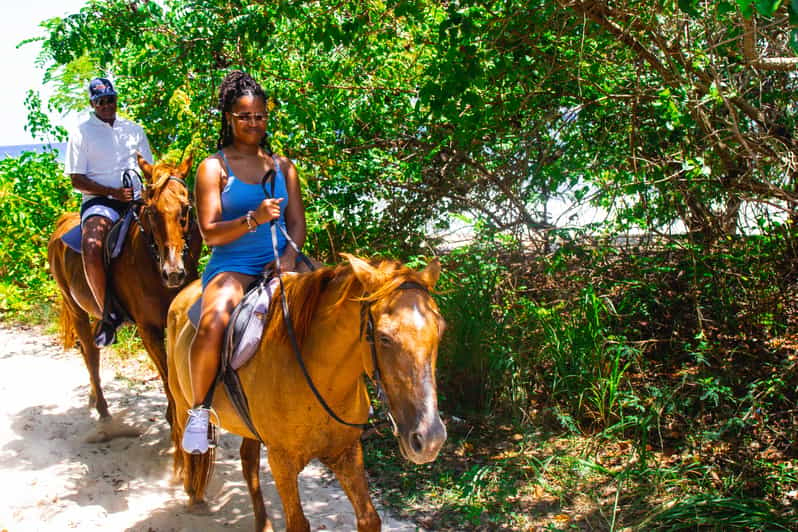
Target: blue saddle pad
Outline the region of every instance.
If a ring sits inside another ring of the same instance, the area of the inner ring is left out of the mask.
[[[121,253],[128,231],[131,222],[133,218],[133,211],[131,208],[114,226],[109,232],[109,236],[116,235],[115,242],[106,242],[106,245],[112,246],[111,258],[115,258]],[[69,248],[81,254],[82,227],[81,224],[77,224],[60,238]],[[117,225],[121,226],[117,229]]]
[[[71,249],[78,253],[81,253],[81,243],[82,233],[81,224],[78,224],[70,230],[61,237],[61,240]]]

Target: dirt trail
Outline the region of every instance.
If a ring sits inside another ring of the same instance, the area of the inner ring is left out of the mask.
[[[143,430],[140,437],[117,439],[107,443],[93,444],[84,442],[84,437],[94,429],[96,414],[88,409],[88,376],[78,351],[63,352],[55,339],[34,328],[10,328],[0,324],[0,531],[18,532],[39,530],[168,531],[200,531],[253,530],[254,523],[249,496],[242,478],[238,458],[239,436],[222,434],[215,473],[209,489],[210,516],[187,513],[182,487],[171,482],[171,453],[167,424],[163,418],[165,400],[155,373],[132,365],[111,367],[106,361],[115,355],[105,352],[102,380],[113,416]],[[331,474],[315,461],[299,477],[304,510],[314,530],[355,530],[354,515],[348,500]],[[283,512],[264,455],[261,476],[268,511],[277,530],[284,530]],[[417,526],[391,518],[379,507],[385,531],[418,531]]]

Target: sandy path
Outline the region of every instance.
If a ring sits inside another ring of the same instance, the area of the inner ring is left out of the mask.
[[[171,454],[167,425],[163,417],[166,403],[154,372],[127,367],[112,368],[106,363],[101,377],[112,414],[143,430],[142,436],[98,444],[85,443],[82,438],[93,429],[96,414],[88,409],[88,376],[78,351],[63,352],[54,339],[33,328],[10,328],[0,324],[0,531],[18,532],[40,530],[171,531],[253,530],[254,523],[249,496],[242,478],[238,458],[239,437],[225,434],[221,437],[215,473],[209,489],[210,515],[202,516],[186,513],[182,488],[171,483]],[[304,509],[313,530],[355,530],[353,511],[337,482],[324,467],[314,462],[299,476]],[[261,476],[268,511],[277,530],[284,530],[282,510],[264,455]],[[385,531],[417,531],[416,525],[395,520],[379,508]],[[115,356],[106,352],[104,361]]]

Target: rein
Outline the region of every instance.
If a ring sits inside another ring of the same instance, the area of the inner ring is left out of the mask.
[[[364,429],[371,427],[373,423],[354,423],[344,420],[335,413],[327,403],[314,383],[303,360],[290,315],[280,265],[280,259],[277,247],[277,228],[281,231],[286,240],[297,252],[298,256],[311,270],[315,269],[314,265],[310,262],[290,236],[285,228],[275,220],[270,220],[270,233],[278,280],[280,285],[281,305],[287,334],[297,361],[309,387],[319,403],[329,416],[339,423],[353,428]],[[374,328],[374,321],[371,312],[371,302],[364,301],[361,310],[361,337],[364,330],[364,316],[367,316],[367,323],[365,327],[366,337],[370,347],[374,371],[371,377],[377,388],[378,398],[388,406],[388,417],[396,432],[396,424],[390,412],[390,406],[382,387],[376,348],[373,332]],[[274,197],[274,192],[276,172],[272,168],[263,177],[261,183],[264,194],[268,199]],[[427,291],[426,287],[414,282],[405,282],[398,288],[418,288]],[[266,183],[271,179],[271,194],[266,189]]]

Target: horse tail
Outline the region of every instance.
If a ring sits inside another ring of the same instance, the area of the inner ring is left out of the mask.
[[[173,479],[180,479],[183,473],[184,467],[184,459],[181,444],[182,433],[178,429],[179,425],[175,415],[175,408],[174,407],[170,413],[172,418],[169,421],[171,428],[171,438],[175,451],[173,455]]]
[[[190,454],[186,453],[179,448],[179,454],[182,454],[184,459],[184,488],[190,499],[189,505],[204,503],[206,490],[214,469],[215,459],[215,448],[210,448],[206,453],[198,455]]]
[[[67,306],[66,302],[61,297],[61,301],[59,315],[59,326],[63,348],[68,349],[75,346],[77,334],[76,336],[74,321],[74,315]]]

